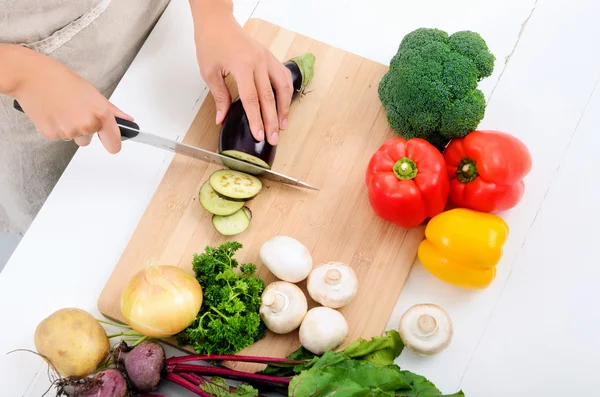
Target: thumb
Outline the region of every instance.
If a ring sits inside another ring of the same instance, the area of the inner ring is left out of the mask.
[[[231,96],[228,88],[222,76],[220,75],[216,75],[207,80],[207,84],[210,91],[215,101],[216,107],[216,124],[221,124],[223,121],[230,107],[231,103]]]

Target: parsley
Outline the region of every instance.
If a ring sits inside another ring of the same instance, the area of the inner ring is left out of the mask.
[[[178,344],[183,345],[191,345],[198,354],[234,354],[264,337],[266,332],[266,328],[259,314],[259,310],[261,303],[261,295],[265,287],[264,281],[255,275],[256,265],[249,263],[240,265],[233,255],[241,248],[242,244],[236,241],[224,242],[218,247],[207,246],[202,254],[194,254],[192,265],[197,279],[203,289],[203,301],[201,309],[195,321],[177,336]],[[235,268],[239,268],[240,272],[234,272]]]

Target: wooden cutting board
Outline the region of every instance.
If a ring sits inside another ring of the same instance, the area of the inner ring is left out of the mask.
[[[243,27],[249,34],[267,47],[282,61],[310,51],[316,56],[315,76],[305,95],[295,101],[291,109],[287,130],[282,132],[273,169],[320,188],[319,192],[296,188],[265,180],[262,192],[247,204],[253,214],[251,225],[244,233],[230,238],[223,237],[215,231],[211,223],[211,215],[200,206],[198,199],[199,187],[219,167],[178,155],[173,160],[124,252],[98,300],[99,312],[117,321],[123,321],[119,306],[121,292],[129,279],[152,259],[166,265],[176,265],[190,271],[193,254],[202,252],[206,245],[217,245],[225,241],[236,240],[245,245],[236,256],[241,262],[251,262],[257,264],[259,276],[269,283],[276,279],[261,262],[258,254],[261,244],[275,235],[287,235],[298,239],[311,251],[315,266],[330,261],[342,261],[352,266],[359,280],[359,292],[350,305],[340,309],[351,327],[348,341],[380,335],[384,330],[416,255],[417,246],[424,236],[424,226],[409,230],[402,229],[380,219],[374,214],[369,204],[364,178],[367,164],[371,156],[383,142],[398,135],[389,127],[377,94],[378,83],[387,70],[386,66],[341,50],[261,20],[252,19]],[[219,128],[214,122],[216,112],[213,99],[209,93],[184,139],[185,143],[217,151]],[[299,347],[297,331],[282,336],[270,333],[262,340],[239,353],[283,357]],[[236,363],[235,368],[255,370],[263,367]],[[228,84],[235,96],[237,91],[231,79]],[[307,294],[310,307],[316,306]],[[305,282],[298,284],[304,289]]]

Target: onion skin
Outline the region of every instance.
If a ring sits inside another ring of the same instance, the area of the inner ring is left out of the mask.
[[[146,336],[154,338],[164,338],[172,336],[182,331],[194,321],[201,307],[203,299],[202,289],[195,277],[182,269],[175,266],[168,266],[153,264],[150,267],[137,273],[129,282],[123,292],[121,299],[121,311],[128,325],[134,330]]]

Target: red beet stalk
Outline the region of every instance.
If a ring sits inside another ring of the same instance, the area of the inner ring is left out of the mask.
[[[193,373],[199,375],[204,375],[217,376],[233,380],[271,386],[288,386],[291,379],[288,377],[280,377],[251,373],[223,368],[189,364],[176,364],[174,365],[169,365],[167,369],[169,373],[179,374],[180,373]]]
[[[187,389],[193,393],[201,397],[213,397],[212,395],[206,392],[193,383],[176,373],[167,373],[165,379],[166,379],[174,383]]]
[[[166,360],[167,364],[178,364],[193,361],[229,361],[246,362],[266,364],[279,364],[294,365],[306,363],[309,360],[293,360],[284,358],[264,357],[230,355],[229,355],[187,355],[181,356],[172,357]]]

